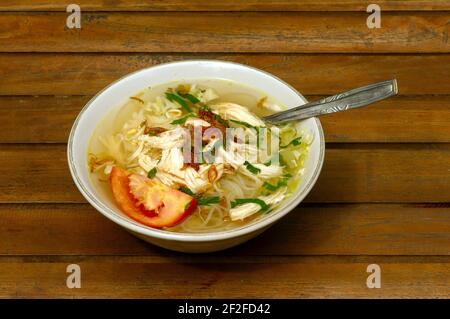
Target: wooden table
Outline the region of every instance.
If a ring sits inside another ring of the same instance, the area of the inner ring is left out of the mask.
[[[0,297],[124,297],[128,298],[263,297],[450,297],[450,1],[376,1],[382,8],[380,30],[366,27],[368,1],[347,0],[297,1],[236,0],[218,3],[198,0],[124,1],[79,0],[82,12],[81,29],[67,29],[65,6],[71,1],[46,1],[19,0],[0,4],[0,293]],[[256,239],[239,247],[216,254],[188,255],[167,251],[142,242],[103,217],[87,204],[72,182],[66,161],[66,140],[74,119],[87,100],[110,82],[132,71],[162,62],[194,58],[221,59],[245,63],[268,71],[291,83],[310,100],[381,80],[398,78],[400,96],[364,109],[322,117],[327,143],[325,164],[320,179],[307,200],[274,227]],[[66,268],[70,263],[81,266],[81,289],[68,289]],[[368,264],[378,264],[381,268],[381,289],[366,287]]]

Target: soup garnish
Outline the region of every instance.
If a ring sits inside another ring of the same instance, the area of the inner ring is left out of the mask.
[[[125,215],[147,226],[182,232],[203,232],[224,230],[240,226],[270,212],[293,193],[300,180],[312,137],[291,123],[274,126],[264,122],[261,117],[274,111],[282,110],[281,106],[268,96],[242,85],[222,80],[210,80],[202,83],[170,85],[148,88],[133,96],[116,112],[103,121],[92,138],[88,156],[88,165],[98,186],[106,188]]]

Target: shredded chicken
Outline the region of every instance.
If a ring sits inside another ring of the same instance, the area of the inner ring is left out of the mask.
[[[210,106],[215,113],[220,115],[223,119],[228,120],[233,120],[247,123],[252,126],[259,127],[264,127],[265,123],[260,119],[249,111],[246,107],[233,103],[229,103],[225,102],[225,103],[214,104]]]
[[[162,155],[158,164],[158,169],[160,169],[173,174],[179,175],[181,174],[176,174],[183,168],[184,164],[184,160],[183,155],[181,148],[175,147],[173,148],[165,149],[162,151]]]
[[[182,147],[184,141],[184,137],[186,133],[184,128],[179,127],[174,128],[176,129],[169,130],[161,133],[157,136],[140,135],[137,139],[146,143],[150,147],[164,149],[168,149],[176,147]]]
[[[211,124],[204,120],[197,118],[189,118],[185,123],[185,125],[199,126],[206,127],[210,127],[211,125]]]
[[[257,163],[251,164],[260,171],[257,176],[262,179],[269,179],[278,177],[282,175],[283,173],[282,167],[278,165],[271,165],[267,166],[263,164]],[[240,167],[240,172],[241,172],[245,175],[251,175],[254,173],[252,173],[244,167]]]
[[[230,209],[230,218],[234,221],[238,220],[242,220],[256,213],[261,210],[261,206],[255,203],[247,203],[235,207]],[[267,196],[262,196],[258,198],[264,201],[268,205],[273,205],[277,204],[282,201],[285,196],[286,188],[283,188],[274,193]]]
[[[202,176],[195,169],[191,167],[187,167],[185,170],[184,181],[185,179],[185,185],[191,190],[195,193],[199,193],[203,192],[211,186],[211,185],[207,178],[202,178]]]
[[[151,156],[141,153],[138,157],[138,162],[141,167],[146,171],[148,172],[149,171],[156,167],[158,160],[151,157]]]

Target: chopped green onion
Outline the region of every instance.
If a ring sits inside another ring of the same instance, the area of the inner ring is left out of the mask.
[[[193,117],[194,117],[196,116],[192,113],[190,113],[185,116],[178,119],[172,121],[171,124],[174,125],[182,125],[186,123],[184,122],[186,122],[188,118]]]
[[[281,148],[285,148],[291,145],[296,146],[300,145],[301,143],[301,137],[297,137],[292,140],[287,144],[283,146],[281,146]]]
[[[266,166],[270,166],[274,163],[271,162],[273,161],[275,156],[278,155],[278,162],[281,166],[285,166],[285,162],[284,159],[283,159],[281,154],[276,154],[272,156],[269,160],[264,163],[262,163]],[[286,176],[290,174],[285,174],[286,177],[292,177],[290,176]]]
[[[201,105],[200,108],[206,111],[210,111],[211,113],[211,109],[208,105],[204,104],[205,105]]]
[[[216,204],[220,202],[220,197],[217,196],[205,197],[198,195],[197,195],[193,192],[187,187],[183,186],[179,188],[180,191],[191,196],[194,196],[197,200],[197,204],[199,205],[208,206],[212,204]]]
[[[216,196],[211,196],[213,197],[198,197],[197,200],[198,205],[201,205],[208,206],[212,204],[216,204],[220,202],[220,197]]]
[[[179,104],[188,112],[192,112],[192,110],[189,106],[188,104],[182,97],[175,93],[166,92],[165,94],[167,99],[172,102],[175,102]]]
[[[220,115],[213,113],[214,115],[214,117],[218,122],[227,127],[229,127],[229,123],[220,116]]]
[[[157,170],[155,166],[154,168],[153,168],[148,172],[147,177],[150,178],[154,178],[156,176]]]
[[[271,184],[267,182],[264,182],[263,187],[270,191],[275,191],[278,189],[283,186],[286,186],[289,179],[290,178],[283,178],[279,179],[276,185]]]
[[[276,191],[278,189],[278,185],[273,185],[267,182],[264,182],[263,187],[271,191]]]
[[[201,101],[198,98],[191,94],[187,93],[182,93],[178,92],[179,95],[188,100],[192,103],[195,104],[199,103]]]
[[[254,166],[250,163],[247,161],[245,161],[244,164],[245,165],[247,170],[256,175],[257,174],[261,172],[261,169],[258,168]]]
[[[179,188],[180,191],[186,194],[193,196],[196,195],[187,187],[183,186]]]
[[[261,205],[261,210],[265,211],[266,210],[269,208],[269,205],[264,202],[263,200],[256,198],[239,198],[231,202],[231,207],[233,208],[239,205],[249,203],[254,203],[259,205],[260,207]]]

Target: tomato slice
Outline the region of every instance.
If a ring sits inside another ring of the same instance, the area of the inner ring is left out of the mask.
[[[110,183],[114,199],[123,212],[131,218],[145,225],[156,228],[171,227],[180,223],[195,210],[197,203],[195,198],[178,190],[170,188],[156,180],[147,178],[137,174],[128,175],[125,170],[115,165],[112,170],[110,176]]]

